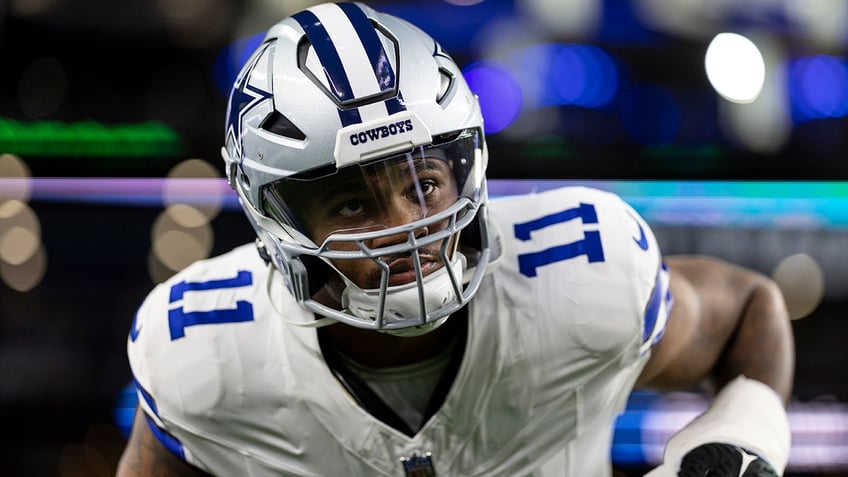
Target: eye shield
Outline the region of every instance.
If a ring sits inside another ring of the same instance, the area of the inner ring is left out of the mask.
[[[263,214],[273,219],[296,241],[309,248],[317,248],[330,237],[340,234],[357,234],[384,231],[407,224],[423,222],[426,228],[429,219],[445,220],[445,212],[464,198],[473,201],[478,200],[483,179],[480,131],[470,128],[429,145],[417,147],[410,151],[338,169],[331,167],[306,172],[284,178],[265,186],[261,192]],[[465,210],[459,210],[455,220],[460,221]],[[311,243],[303,243],[303,238],[308,238]]]

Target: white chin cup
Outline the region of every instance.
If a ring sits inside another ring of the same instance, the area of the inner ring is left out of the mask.
[[[386,291],[384,314],[386,324],[422,316],[419,301],[419,282],[416,280],[406,284],[388,287]],[[352,314],[369,321],[376,321],[380,300],[380,289],[362,289],[345,279],[347,286],[341,296],[342,306]],[[432,312],[450,303],[456,299],[448,268],[442,268],[424,277],[420,284],[423,289],[426,311]],[[386,330],[379,330],[397,336],[417,336],[430,332],[442,324],[447,316],[422,325]],[[457,251],[450,267],[453,275],[461,286],[467,258]]]

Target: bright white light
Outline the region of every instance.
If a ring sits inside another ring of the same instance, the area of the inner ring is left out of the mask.
[[[733,33],[721,33],[714,37],[707,49],[705,57],[705,67],[707,76],[714,89],[723,97],[730,101],[738,103],[749,103],[757,99],[763,87],[765,76],[765,64],[761,53],[755,44],[747,38],[741,35]]]
[[[793,125],[789,102],[791,94],[786,90],[790,83],[786,76],[786,55],[784,43],[770,34],[762,34],[750,38],[755,42],[765,61],[768,80],[764,84],[755,102],[743,104],[727,101],[718,102],[719,123],[723,132],[745,149],[762,154],[772,154],[781,150],[789,139],[792,132]]]

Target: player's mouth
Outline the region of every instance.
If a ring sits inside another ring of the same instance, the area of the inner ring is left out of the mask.
[[[413,259],[410,256],[393,258],[387,262],[390,272],[388,285],[393,286],[406,284],[415,280],[416,276]],[[426,276],[442,266],[441,261],[429,256],[421,255],[420,260],[421,275]]]

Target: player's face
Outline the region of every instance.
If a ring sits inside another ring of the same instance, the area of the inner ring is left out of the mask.
[[[408,157],[362,167],[347,168],[327,178],[313,182],[309,200],[304,202],[301,215],[305,228],[314,242],[320,244],[333,234],[371,232],[411,223],[444,210],[456,202],[458,198],[457,186],[452,169],[446,161],[430,157],[412,158]],[[337,259],[332,263],[360,288],[371,289],[379,287],[381,272],[379,265],[372,259]],[[389,286],[408,283],[416,279],[410,252],[400,254],[387,255],[380,258],[390,269]],[[426,276],[444,265],[439,254],[441,242],[419,249],[422,275]],[[409,237],[408,233],[399,233],[364,241],[364,245],[371,249],[407,242]],[[447,226],[446,220],[415,229],[413,235],[418,238]],[[357,250],[358,246],[354,241],[331,242],[331,250]]]

